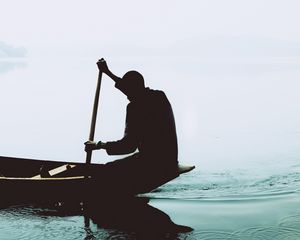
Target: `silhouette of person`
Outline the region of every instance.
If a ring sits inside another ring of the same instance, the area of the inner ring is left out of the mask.
[[[128,157],[105,164],[103,174],[112,181],[122,180],[118,182],[123,185],[128,190],[134,193],[146,192],[148,190],[155,188],[178,175],[178,153],[176,129],[174,117],[171,105],[163,91],[157,90],[153,90],[145,86],[143,77],[138,71],[129,71],[121,78],[112,73],[108,67],[106,62],[102,59],[97,62],[98,68],[115,82],[115,87],[125,94],[130,102],[127,106],[125,134],[123,138],[117,141],[105,142],[100,141],[96,142],[89,141],[85,143],[85,150],[90,151],[98,149],[105,149],[108,155],[118,155],[134,153]]]

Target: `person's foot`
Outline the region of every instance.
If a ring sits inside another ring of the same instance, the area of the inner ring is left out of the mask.
[[[190,227],[181,225],[174,224],[173,227],[174,232],[181,233],[185,233],[193,231],[194,229]]]

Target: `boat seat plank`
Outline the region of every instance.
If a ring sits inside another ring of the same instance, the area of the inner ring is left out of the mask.
[[[77,166],[74,164],[65,164],[61,166],[60,166],[48,171],[48,172],[50,176],[50,177],[54,176],[71,169]],[[32,179],[40,179],[42,178],[40,174],[37,175],[32,177]]]

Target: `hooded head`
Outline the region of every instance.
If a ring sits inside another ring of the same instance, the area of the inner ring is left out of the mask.
[[[144,83],[144,79],[142,75],[139,72],[135,71],[129,71],[123,76],[120,84],[122,89],[123,93],[127,95],[127,98],[131,101],[137,99],[144,91],[145,87]]]

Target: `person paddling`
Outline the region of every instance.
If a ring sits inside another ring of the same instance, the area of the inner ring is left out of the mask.
[[[159,90],[153,90],[145,86],[143,77],[138,71],[129,71],[121,78],[112,73],[108,67],[106,61],[100,59],[97,63],[99,70],[111,78],[115,83],[115,87],[125,94],[130,102],[127,106],[125,134],[123,138],[117,141],[104,142],[100,141],[96,142],[92,141],[85,142],[85,151],[91,151],[101,149],[105,149],[108,155],[119,155],[133,153],[133,154],[122,159],[117,160],[104,164],[101,172],[105,175],[106,180],[116,181],[114,179],[122,180],[115,184],[119,186],[124,186],[133,193],[140,193],[148,184],[150,189],[156,184],[161,186],[162,183],[176,177],[178,170],[178,154],[177,137],[174,117],[171,105],[164,92]]]

